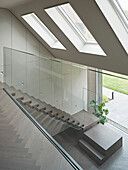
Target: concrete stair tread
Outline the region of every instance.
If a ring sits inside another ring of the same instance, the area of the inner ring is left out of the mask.
[[[99,152],[92,146],[87,142],[83,139],[80,139],[79,142],[80,146],[86,151],[87,151],[87,152],[90,156],[94,156],[98,158],[97,159],[101,160],[100,161],[104,159],[104,155],[103,155]]]
[[[32,102],[28,105],[33,108],[35,107],[38,107],[39,105],[37,102],[32,100]]]
[[[16,100],[18,97],[18,101],[22,104],[23,104],[23,108],[24,106],[25,108],[33,117],[34,118],[39,122],[41,123],[45,117],[42,113],[38,113],[41,112],[42,112],[49,115],[51,117],[56,117],[54,118],[59,119],[63,122],[67,122],[71,125],[69,126],[73,126],[77,127],[79,124],[80,123],[76,120],[74,120],[74,118],[67,113],[50,105],[51,104],[46,104],[46,103],[38,99],[35,99],[34,97],[27,95],[29,94],[24,93],[19,90],[17,90],[13,87],[11,87],[12,91],[13,89],[16,94],[15,96]],[[81,127],[82,126],[78,127],[81,128]],[[48,119],[50,119],[49,117]]]
[[[52,113],[52,107],[49,105],[47,105],[45,110],[43,112],[47,114],[50,113],[48,114]]]
[[[24,97],[22,93],[18,92],[16,92],[14,97],[16,100],[20,100],[18,99],[23,100],[24,98]]]
[[[21,100],[21,101],[23,104],[27,104],[32,103],[32,100],[28,98],[28,99],[23,98],[25,99]]]
[[[59,113],[58,109],[54,108],[52,108],[52,112],[49,113],[50,116],[54,117]]]
[[[82,126],[84,124],[83,130],[85,131],[94,126],[99,122],[99,118],[98,118],[92,114],[87,112],[83,110],[79,112],[72,116],[75,118],[75,119],[79,121]]]
[[[94,143],[95,146],[96,144],[96,146],[101,148],[102,150],[106,151],[112,146],[120,139],[121,139],[121,136],[111,128],[109,127],[111,126],[107,125],[97,124],[97,125],[88,130],[89,131],[84,132],[84,138],[88,139]]]
[[[39,102],[39,106],[35,108],[39,111],[44,110],[45,110],[47,105],[45,102]],[[37,102],[39,101],[38,99]]]

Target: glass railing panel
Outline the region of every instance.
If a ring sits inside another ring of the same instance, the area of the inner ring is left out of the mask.
[[[120,74],[107,71],[103,71],[102,78],[103,76],[102,92],[103,90],[103,100],[106,104],[106,106],[109,110],[108,118],[114,122],[116,126],[116,123],[128,129],[128,124],[126,120],[128,119],[128,115],[127,113],[128,107],[127,102],[128,104],[128,76],[126,75],[122,75]],[[99,74],[101,74],[100,72]]]
[[[52,62],[52,105],[56,107],[58,109],[62,109],[62,66],[61,62],[53,61]]]
[[[94,108],[92,107],[91,107],[90,103],[92,100],[96,101],[97,105],[98,104],[97,97],[98,99],[98,94],[97,93],[85,88],[83,89],[84,95],[84,99],[83,100],[84,106],[84,110],[88,112],[89,113],[93,113],[94,112]]]
[[[27,54],[26,57],[27,62],[26,63],[26,78],[27,86],[26,84],[27,92],[28,94],[35,97],[35,98],[39,98],[39,61],[40,61],[39,57],[33,56],[35,55]]]
[[[11,51],[12,55],[12,61],[11,59],[12,64],[12,68],[11,66],[12,70],[11,74],[12,76],[12,80],[11,85],[17,89],[18,90],[23,90],[21,91],[26,92],[26,53],[24,53],[17,51],[13,50]]]
[[[12,78],[12,50],[7,48],[4,48],[4,69],[3,67],[4,73],[3,72],[4,76],[4,82],[5,82],[10,86],[11,86]]]
[[[86,113],[92,113],[92,109],[90,106],[90,101],[98,99],[96,91],[91,89],[91,88],[88,84],[88,71],[87,67],[80,67],[79,65],[75,65],[70,63],[64,63],[66,62],[41,57],[27,53],[25,53],[11,49],[10,50],[11,52],[9,56],[9,51],[7,48],[7,54],[5,50],[5,55],[11,58],[6,58],[5,62],[8,61],[10,69],[10,75],[5,63],[5,73],[7,73],[5,81],[7,85],[10,78],[10,85],[15,87],[17,90],[21,90],[23,93],[27,93],[29,96],[33,96],[35,99],[40,99],[46,108],[40,112],[37,108],[30,108],[28,104],[24,105],[21,101],[20,103],[26,110],[28,109],[30,113],[30,119],[32,118],[33,120],[38,122],[42,128],[44,128],[68,153],[70,155],[79,163],[79,161],[76,156],[80,152],[77,150],[73,156],[71,151],[75,149],[75,147],[78,143],[79,139],[82,139],[83,135],[83,131],[82,126],[77,125],[82,125],[89,126],[85,123],[88,123],[86,119],[87,117]],[[45,110],[49,110],[49,108],[61,113],[57,117],[57,115],[50,115],[51,112],[45,112]],[[66,115],[68,119],[63,120],[66,117],[61,116],[62,113]],[[67,136],[67,139],[63,138],[63,134]],[[73,145],[71,144],[73,139],[74,142]],[[91,76],[95,78],[95,75]],[[68,145],[70,149],[67,148]],[[39,100],[35,101],[40,102]]]
[[[70,114],[72,113],[72,95],[71,91],[72,83],[71,78],[72,80],[72,65],[68,65],[67,63],[67,65],[63,63],[62,64],[62,110]]]
[[[40,58],[39,71],[39,97],[41,101],[44,101],[49,104],[52,104],[52,61],[46,58],[47,59],[43,58]]]

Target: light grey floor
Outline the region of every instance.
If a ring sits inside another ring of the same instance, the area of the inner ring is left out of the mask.
[[[77,134],[76,131],[75,131],[71,129],[66,130],[66,131],[61,133],[61,134],[56,135],[55,138],[63,147],[79,164],[83,169],[88,170],[128,170],[128,135],[125,133],[124,133],[118,129],[110,125],[112,128],[114,130],[122,136],[123,136],[123,144],[122,148],[121,148],[108,159],[104,164],[100,166],[95,163],[80,147],[78,144],[78,139],[82,138],[82,133],[78,132]],[[110,137],[111,139],[111,136]]]
[[[109,118],[114,121],[118,123],[127,128],[128,128],[128,95],[123,94],[103,87],[103,95],[104,93],[107,97],[112,98],[112,92],[114,92],[114,100],[112,100],[107,103],[106,104],[106,108],[110,109],[109,110],[108,118]]]

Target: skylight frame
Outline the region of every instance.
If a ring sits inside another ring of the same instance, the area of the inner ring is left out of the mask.
[[[66,21],[66,23],[67,21],[70,26],[71,26],[75,33],[76,33],[83,43],[84,44],[86,44],[87,40],[85,39],[83,35],[81,35],[81,32],[79,30],[70,18],[61,6],[59,7],[58,5],[56,8],[60,14]]]
[[[124,27],[128,34],[128,18],[124,12],[118,0],[109,0],[110,3],[118,16]]]
[[[119,1],[118,4],[116,0],[106,0],[106,2],[105,4],[103,0],[95,0],[95,2],[98,6],[101,11],[111,27],[114,32],[114,33],[122,45],[126,53],[128,54],[128,34],[127,19],[125,15],[123,10],[119,4]]]
[[[63,45],[55,36],[46,26],[38,17],[35,13],[28,13],[30,14],[26,14],[21,16],[26,22],[39,36],[52,48],[60,49],[62,50],[66,50],[66,49]],[[44,35],[47,36],[49,37],[47,38],[42,35],[42,33],[43,32],[47,33]],[[42,32],[41,32],[40,34],[39,30],[41,29]],[[32,21],[31,23],[31,18],[32,20]],[[34,24],[32,23],[33,22],[34,22]],[[48,40],[51,39],[50,41]],[[35,28],[34,26],[35,24]]]
[[[67,21],[74,31],[76,33],[83,43],[84,44],[88,43],[89,45],[89,43],[92,44],[97,44],[96,40],[94,38],[94,42],[93,40],[91,41],[92,40],[87,40],[86,38],[77,26],[73,21],[71,18],[66,12],[63,8],[61,4],[60,6],[57,6],[55,7],[62,16],[64,19],[65,17],[66,22]],[[71,3],[66,3],[69,4],[78,17],[84,25],[85,25],[81,19],[75,11],[70,4]],[[89,31],[88,28],[87,30]]]
[[[78,52],[83,53],[91,54],[95,55],[106,56],[106,54],[97,42],[93,36],[93,35],[91,35],[92,37],[91,38],[93,38],[91,42],[90,38],[89,36],[88,38],[88,31],[91,34],[88,29],[84,23],[80,18],[78,14],[76,13],[72,6],[69,2],[65,3],[60,5],[58,5],[51,7],[45,8],[44,10],[52,20],[62,32],[68,39],[72,44],[78,51]],[[72,18],[68,12],[67,11],[67,15],[66,12],[65,14],[66,10],[63,5],[66,5],[64,4],[69,4],[73,10],[74,15],[78,16],[78,19],[76,18],[75,20],[73,19]],[[86,32],[84,36],[83,35],[80,27],[75,24],[77,23],[76,21],[78,20],[78,23],[83,23],[81,24],[85,26],[85,29],[87,29],[87,40],[83,37],[85,37],[86,37]],[[62,8],[57,8],[61,6],[63,7],[63,11]],[[79,21],[79,19],[81,20],[82,21]],[[94,38],[94,42],[93,40]]]

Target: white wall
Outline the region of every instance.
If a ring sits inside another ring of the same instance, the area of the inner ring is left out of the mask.
[[[4,71],[3,70],[3,47],[7,47],[23,51],[31,53],[39,56],[48,57],[53,57],[47,50],[33,35],[16,17],[8,10],[4,9],[0,9],[0,46],[0,72]],[[4,76],[0,75],[0,81],[3,81],[3,77]],[[14,72],[17,70],[13,70]]]
[[[83,103],[84,95],[83,88],[87,89],[87,70],[76,67],[69,65],[62,64],[58,62],[54,62],[49,60],[44,59],[40,59],[35,56],[34,55],[41,56],[49,58],[53,57],[46,49],[19,20],[8,11],[4,9],[0,9],[0,35],[1,39],[0,44],[0,68],[3,72],[3,47],[8,47],[14,49],[23,51],[34,54],[33,56],[31,55],[15,51],[10,52],[10,49],[6,50],[6,75],[7,75],[6,79],[7,83],[14,86],[18,89],[20,89],[25,92],[38,98],[39,98],[47,103],[51,104],[57,108],[61,109],[71,114],[73,114],[80,111],[84,108]],[[1,74],[0,79],[2,82],[2,76]],[[12,63],[12,68],[11,66]]]
[[[40,61],[40,99],[54,106],[59,109],[71,114],[74,114],[84,109],[84,88],[87,89],[87,70],[82,69],[71,65],[64,64],[59,62],[49,61],[42,59],[42,61]]]

